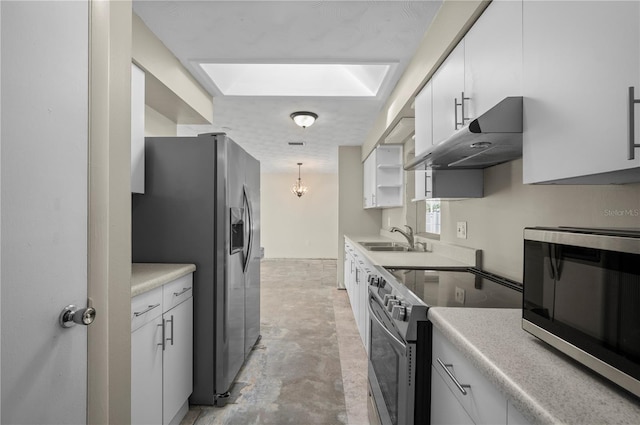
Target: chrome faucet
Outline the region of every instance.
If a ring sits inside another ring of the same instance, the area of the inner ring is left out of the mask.
[[[407,228],[407,232],[404,231],[395,226],[390,229],[391,232],[397,232],[403,235],[407,240],[409,244],[409,249],[414,249],[414,234],[413,230],[410,226],[406,225],[404,226]]]

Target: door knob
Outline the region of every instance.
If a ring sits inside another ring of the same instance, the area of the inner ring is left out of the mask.
[[[90,306],[80,309],[74,305],[67,305],[62,311],[59,317],[59,322],[62,327],[67,328],[74,326],[76,324],[86,325],[90,325],[94,321],[96,314],[96,309]]]

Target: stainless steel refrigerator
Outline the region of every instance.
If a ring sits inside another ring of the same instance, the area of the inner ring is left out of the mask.
[[[192,404],[225,405],[231,385],[259,337],[260,327],[260,163],[224,134],[218,133],[187,137],[145,138],[145,194],[132,196],[132,262],[193,263],[197,266],[194,276],[194,388],[190,400]]]

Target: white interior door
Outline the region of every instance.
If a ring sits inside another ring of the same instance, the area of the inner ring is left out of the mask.
[[[86,1],[44,1],[40,2],[2,1],[0,5],[2,50],[1,65],[1,252],[1,422],[9,424],[73,424],[86,422],[87,328],[79,325],[64,330],[58,323],[58,315],[67,304],[75,304],[84,307],[87,301],[87,186],[88,122],[88,35],[89,9]]]

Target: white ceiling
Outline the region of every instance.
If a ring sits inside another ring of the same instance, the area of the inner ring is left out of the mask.
[[[212,126],[179,126],[178,135],[193,135],[206,132],[225,132],[261,162],[262,172],[297,172],[297,162],[303,162],[302,173],[335,173],[337,169],[337,147],[341,145],[362,145],[387,98],[410,60],[440,5],[441,0],[403,1],[237,1],[200,0],[162,1],[134,0],[134,11],[195,77],[214,97],[214,113]],[[377,97],[270,97],[223,96],[201,69],[197,62],[298,63],[395,63]],[[293,123],[289,114],[299,110],[315,112],[320,116],[313,126],[303,129]],[[305,141],[304,147],[290,147],[287,142]]]

